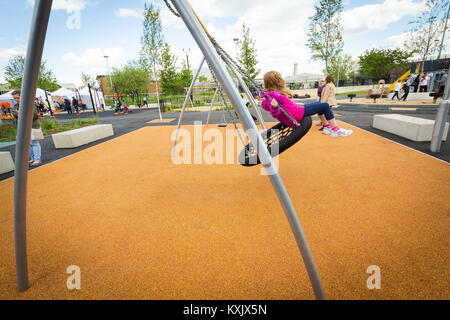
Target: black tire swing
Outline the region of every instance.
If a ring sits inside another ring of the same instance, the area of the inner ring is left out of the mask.
[[[298,142],[309,130],[312,124],[312,120],[311,116],[305,116],[302,120],[297,128],[294,129],[281,123],[278,123],[261,134],[268,150],[272,156],[277,156]],[[250,143],[249,142],[239,154],[238,161],[242,166],[253,166],[261,163],[257,153],[257,148]],[[274,148],[279,151],[275,154],[272,154],[272,149]]]

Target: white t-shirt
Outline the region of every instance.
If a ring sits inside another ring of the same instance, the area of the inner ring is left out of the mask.
[[[429,76],[426,76],[426,77],[422,79],[422,81],[420,85],[423,86],[429,85],[428,84]]]
[[[397,82],[394,86],[394,91],[400,91],[401,87],[401,83],[399,82]]]

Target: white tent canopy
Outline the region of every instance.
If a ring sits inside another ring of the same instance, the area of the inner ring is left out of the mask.
[[[104,100],[102,92],[94,89],[95,88],[91,88],[91,92],[89,92],[89,88],[87,87],[86,87],[78,91],[79,92],[83,103],[86,104],[87,108],[92,108],[91,98],[91,94],[93,100],[97,110],[103,102],[104,105]]]
[[[15,102],[11,93],[15,90],[12,90],[2,95],[0,95],[0,102],[6,102],[10,103],[11,107],[14,106]],[[35,97],[39,99],[44,102],[46,99],[45,91],[39,88],[37,88]],[[53,103],[50,98],[51,93],[47,91],[47,94],[49,98],[51,104],[53,104]]]
[[[56,96],[66,98],[71,99],[76,96],[75,92],[72,91],[64,88],[61,88],[51,93],[52,96]]]

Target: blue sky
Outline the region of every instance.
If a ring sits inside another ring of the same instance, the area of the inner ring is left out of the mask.
[[[189,49],[189,63],[195,68],[201,60],[201,54],[192,37],[179,19],[172,15],[161,0],[54,0],[43,56],[60,83],[80,83],[81,71],[94,77],[98,74],[107,74],[107,69],[103,54],[109,54],[111,67],[119,67],[131,59],[137,58],[142,27],[142,20],[140,14],[145,2],[152,2],[161,7],[161,16],[165,38],[180,61],[186,58],[182,49]],[[190,3],[197,12],[209,31],[230,54],[234,55],[237,51],[231,39],[241,37],[241,27],[243,22],[250,26],[251,36],[255,39],[258,52],[259,67],[263,73],[269,69],[280,70],[285,76],[292,73],[294,63],[299,63],[299,72],[320,73],[324,66],[319,62],[310,60],[310,52],[305,46],[308,18],[314,13],[313,0],[245,0],[191,0]],[[344,29],[344,53],[350,54],[355,58],[365,50],[375,47],[392,47],[399,43],[409,27],[408,22],[423,9],[424,0],[344,0],[344,11],[342,17],[342,22]],[[18,54],[23,54],[26,50],[32,15],[32,0],[0,0],[0,11],[9,13],[0,22],[0,83],[3,79],[4,69],[9,59]],[[68,21],[76,23],[68,25]]]

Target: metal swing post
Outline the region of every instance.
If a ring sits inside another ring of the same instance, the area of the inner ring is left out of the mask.
[[[192,81],[189,89],[185,98],[180,115],[177,126],[175,138],[172,150],[172,158],[174,158],[175,150],[176,145],[177,143],[179,132],[180,127],[184,113],[185,108],[193,89],[195,82],[197,79],[200,73],[202,67],[206,59],[203,57],[200,64],[198,69]]]
[[[239,83],[242,87],[243,88],[245,93],[256,112],[258,116],[259,120],[264,131],[266,131],[267,130],[262,114],[257,105],[248,87],[240,74],[234,67],[235,66],[229,65],[227,64],[229,68],[230,68],[237,78]]]
[[[172,2],[199,47],[213,69],[239,115],[244,129],[249,134],[249,138],[254,146],[265,146],[258,148],[258,155],[269,177],[271,182],[285,213],[295,238],[307,270],[316,299],[325,299],[325,297],[318,273],[313,258],[294,208],[289,196],[271,156],[251,116],[249,111],[244,105],[241,97],[234,85],[231,77],[222,66],[212,44],[209,40],[206,34],[202,29],[199,22],[195,16],[193,11],[185,0],[172,0]]]
[[[27,260],[26,231],[26,212],[28,161],[30,145],[34,103],[40,66],[50,13],[52,4],[52,0],[36,0],[35,3],[25,63],[24,73],[21,92],[21,99],[19,108],[20,112],[18,121],[17,138],[15,157],[14,201],[15,252],[16,262],[16,268],[18,291],[23,292],[29,288]]]

